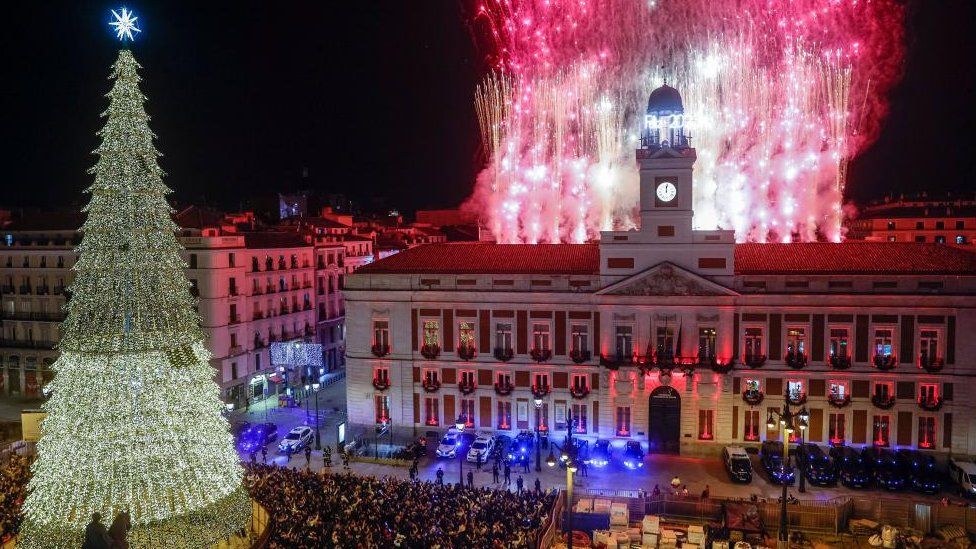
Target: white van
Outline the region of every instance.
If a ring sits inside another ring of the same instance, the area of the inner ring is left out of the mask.
[[[959,490],[962,495],[971,496],[976,496],[976,463],[966,458],[959,458],[953,457],[948,459],[948,470],[951,480],[959,486]]]

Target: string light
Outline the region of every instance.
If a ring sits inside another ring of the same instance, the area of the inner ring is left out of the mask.
[[[139,86],[138,64],[129,50],[121,50],[113,67],[110,100],[96,162],[82,241],[57,360],[40,441],[24,508],[25,516],[19,548],[78,548],[92,513],[99,512],[109,523],[120,511],[131,514],[130,545],[134,548],[164,547],[207,548],[244,527],[251,505],[241,483],[243,472],[227,425],[194,305],[165,195],[171,191],[164,185]]]

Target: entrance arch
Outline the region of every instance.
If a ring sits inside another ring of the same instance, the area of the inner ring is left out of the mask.
[[[660,386],[652,391],[649,397],[649,419],[648,440],[649,452],[658,453],[678,454],[680,450],[680,429],[681,401],[679,393],[671,386]]]

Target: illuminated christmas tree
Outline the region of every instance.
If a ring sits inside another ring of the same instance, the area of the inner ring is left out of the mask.
[[[166,196],[170,191],[163,182],[137,72],[140,67],[129,50],[121,50],[113,67],[110,100],[93,170],[94,175],[73,286],[48,403],[27,500],[20,547],[80,547],[84,527],[96,511],[108,525],[119,512],[131,513],[131,547],[207,547],[244,526],[251,508],[241,484],[242,472],[223,410],[189,283]]]

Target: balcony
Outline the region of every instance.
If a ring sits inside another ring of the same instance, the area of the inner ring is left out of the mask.
[[[840,395],[836,393],[829,393],[827,400],[829,405],[836,408],[843,408],[847,406],[851,403],[851,398],[850,394]]]
[[[584,399],[590,394],[590,390],[588,386],[574,386],[576,385],[570,387],[570,393],[573,399]]]
[[[601,355],[600,360],[600,365],[612,370],[617,370],[622,366],[635,364],[635,356],[621,353],[618,353],[610,356]]]
[[[440,349],[439,345],[435,344],[425,344],[421,346],[420,353],[423,357],[430,360],[436,359],[440,353]]]
[[[755,406],[760,404],[764,399],[764,394],[762,391],[753,389],[746,389],[742,394],[743,401],[751,406]]]
[[[514,387],[511,382],[507,380],[503,382],[496,382],[494,385],[494,390],[498,396],[506,396],[510,395],[514,391]]]
[[[373,377],[372,383],[375,389],[380,392],[386,391],[390,386],[390,382],[388,378],[381,378]]]
[[[531,392],[534,398],[541,399],[550,394],[551,392],[550,386],[548,384],[538,385],[533,384],[531,388]]]
[[[925,411],[932,412],[940,410],[945,402],[941,396],[934,396],[920,395],[917,401],[919,408]]]
[[[887,395],[876,393],[871,397],[871,401],[874,406],[880,409],[885,410],[891,409],[896,403],[896,399],[894,395]]]
[[[667,349],[661,348],[651,353],[649,348],[647,354],[652,357],[652,365],[660,367],[663,369],[673,368],[677,362],[673,349]]]
[[[786,352],[785,361],[788,367],[792,369],[802,369],[807,365],[808,361],[807,356],[803,353],[790,350]]]
[[[43,322],[62,322],[65,318],[65,313],[61,312],[8,312],[4,311],[0,317],[6,320],[40,321]]]
[[[36,295],[49,295],[50,291],[50,287],[45,285],[41,286],[38,286],[36,290]]]
[[[468,344],[459,345],[457,349],[457,353],[460,359],[465,361],[469,361],[473,359],[476,355],[476,351],[474,345]]]
[[[459,391],[461,394],[466,396],[472,394],[477,388],[473,381],[467,381],[462,380],[458,384]]]
[[[720,374],[727,374],[733,370],[734,366],[734,359],[731,359],[727,362],[720,362],[716,356],[712,354],[707,354],[705,355],[699,355],[696,359],[694,364],[698,367],[711,369],[714,372]]]
[[[228,356],[235,356],[243,354],[245,350],[242,346],[238,345],[234,345],[229,347]]]
[[[532,359],[539,363],[545,362],[551,359],[552,355],[552,350],[545,348],[534,348],[530,350],[530,355]]]
[[[259,287],[255,286],[252,290],[251,295],[254,296],[258,296],[263,295],[263,290]]]
[[[53,295],[61,295],[65,293],[65,287],[63,286],[54,286],[52,291]]]
[[[434,392],[438,391],[441,387],[441,383],[439,379],[433,378],[425,378],[422,382],[423,389],[427,392]]]
[[[569,354],[570,359],[577,364],[581,364],[590,360],[591,359],[591,355],[590,351],[586,350],[576,349],[572,349]]]
[[[514,357],[514,353],[513,349],[509,348],[494,348],[494,357],[498,360],[503,362],[507,362]]]
[[[371,347],[371,351],[374,356],[381,358],[389,354],[390,350],[390,346],[383,344],[373,344]]]
[[[32,290],[31,286],[27,285],[21,285],[19,288],[19,294],[23,295],[27,295],[31,294]]]
[[[15,290],[14,286],[10,285],[2,285],[4,286],[0,286],[0,293],[5,294],[14,294]]]
[[[236,315],[232,315],[229,320],[229,324],[237,324],[241,322],[241,318],[240,317]]]
[[[831,354],[828,360],[828,364],[835,370],[845,370],[850,368],[852,363],[850,355],[839,355]]]
[[[264,342],[259,338],[261,337],[255,337],[254,342],[254,349],[261,349],[265,347],[266,346]]]
[[[804,392],[799,392],[793,393],[787,392],[784,396],[785,401],[790,405],[795,406],[800,406],[807,403],[807,394]]]
[[[891,354],[876,354],[873,359],[873,363],[878,370],[887,371],[895,368],[897,361],[896,355]]]
[[[767,359],[767,355],[751,354],[746,354],[744,358],[744,364],[751,368],[758,368],[762,367],[765,363]]]
[[[928,356],[924,354],[920,354],[919,359],[919,367],[924,369],[930,373],[935,373],[941,371],[944,366],[944,361],[942,358],[935,356]]]
[[[264,319],[264,313],[261,311],[254,311],[252,316],[252,320],[260,320]]]
[[[54,350],[56,343],[55,341],[41,340],[30,340],[8,339],[0,339],[0,347],[4,347],[29,349]]]

